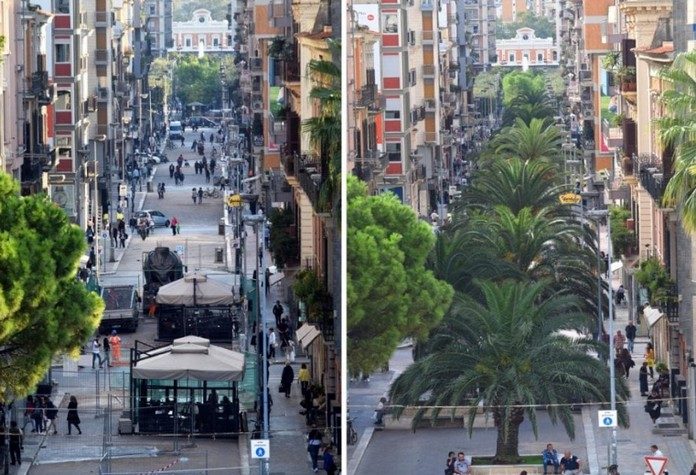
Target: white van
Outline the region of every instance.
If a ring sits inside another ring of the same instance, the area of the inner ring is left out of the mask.
[[[182,126],[180,121],[172,121],[169,125],[169,132],[168,136],[170,140],[181,140],[183,137],[183,133]]]

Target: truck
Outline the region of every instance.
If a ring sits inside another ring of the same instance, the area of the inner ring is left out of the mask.
[[[124,285],[102,286],[100,294],[105,303],[105,309],[98,330],[100,334],[110,334],[112,330],[136,332],[139,318],[139,309],[138,304],[140,300],[136,285],[128,284]]]

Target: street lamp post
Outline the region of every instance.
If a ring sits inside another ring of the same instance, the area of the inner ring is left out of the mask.
[[[266,218],[262,215],[255,214],[245,218],[244,222],[252,226],[255,232],[256,250],[255,258],[256,264],[256,277],[255,282],[256,304],[255,308],[257,327],[261,329],[262,338],[260,343],[263,345],[262,352],[262,394],[263,428],[263,438],[268,440],[269,436],[269,412],[268,397],[269,393],[268,384],[268,352],[267,331],[265,323],[265,319],[260,310],[261,305],[260,278],[259,260],[258,256],[259,240],[259,226]],[[263,460],[260,466],[260,471],[261,475],[265,475],[269,473],[270,462],[268,458]]]
[[[611,280],[611,272],[612,250],[610,216],[608,210],[591,210],[586,214],[599,218],[606,217],[607,225],[607,240],[608,272],[608,278],[609,282],[608,289],[609,311],[608,316],[609,332],[609,359],[610,381],[610,403],[612,412],[616,410],[616,399],[615,366],[614,335],[613,308],[613,290]],[[612,427],[612,432],[609,450],[609,465],[617,464],[617,431],[616,427]]]

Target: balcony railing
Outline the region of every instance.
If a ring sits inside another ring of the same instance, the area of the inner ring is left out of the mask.
[[[662,171],[656,168],[641,168],[640,173],[640,182],[642,186],[658,204],[661,201],[667,182]]]
[[[422,66],[423,76],[424,77],[431,77],[431,78],[435,76],[435,66],[431,64],[426,64]]]
[[[109,62],[109,57],[108,50],[104,49],[96,49],[94,53],[96,54],[94,56],[95,60],[95,64],[100,65],[105,65]]]
[[[320,170],[317,168],[315,169],[311,167],[304,167],[297,174],[298,180],[301,187],[308,197],[315,211],[321,211],[320,202],[320,196],[322,181]]]

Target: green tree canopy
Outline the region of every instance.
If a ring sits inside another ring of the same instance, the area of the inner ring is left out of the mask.
[[[438,323],[449,306],[453,291],[449,285],[435,278],[432,272],[425,268],[425,261],[434,244],[434,237],[429,224],[418,220],[411,208],[402,204],[391,194],[368,196],[366,186],[352,175],[348,177],[348,309],[348,369],[354,374],[360,371],[370,373],[387,362],[399,343],[407,336],[423,336]]]
[[[677,56],[672,66],[663,72],[663,77],[673,85],[669,90],[664,91],[661,98],[667,111],[666,117],[659,119],[658,124],[662,143],[665,148],[671,148],[674,152],[674,175],[669,181],[665,191],[664,202],[667,206],[677,205],[680,211],[684,227],[691,232],[696,231],[696,51],[691,51]]]
[[[53,355],[63,353],[77,355],[81,347],[97,327],[103,310],[103,303],[97,295],[89,291],[76,278],[78,263],[85,250],[83,231],[70,223],[64,212],[44,196],[18,197],[18,185],[6,174],[0,172],[0,277],[0,398],[23,395],[29,392],[46,373]]]
[[[504,23],[500,21],[496,22],[496,38],[501,39],[507,39],[514,38],[518,29],[528,27],[534,29],[536,38],[555,38],[556,34],[555,29],[555,24],[543,16],[538,16],[528,11],[518,14],[517,21],[509,23]]]
[[[175,72],[176,76],[176,93],[186,105],[193,102],[198,102],[208,105],[214,104],[221,100],[220,60],[207,56],[200,58],[190,55],[185,55],[178,59]]]
[[[456,410],[441,407],[468,407],[468,425],[470,435],[480,402],[491,412],[497,432],[496,459],[500,462],[519,462],[518,443],[519,428],[526,415],[537,434],[536,406],[545,405],[553,423],[560,421],[572,439],[576,433],[571,407],[571,403],[592,402],[609,403],[610,385],[609,370],[601,360],[592,356],[592,352],[606,353],[606,345],[584,338],[573,340],[563,334],[562,330],[582,329],[587,319],[580,310],[577,298],[563,292],[547,295],[546,281],[534,283],[508,281],[501,283],[477,282],[484,297],[482,303],[467,295],[458,294],[450,311],[429,343],[431,351],[400,375],[390,389],[391,400],[397,414],[407,405],[421,406],[414,420],[417,424],[428,405],[436,413]],[[619,375],[616,382],[619,403],[628,397],[628,390],[624,380]],[[618,404],[620,425],[629,426],[625,405]]]
[[[503,102],[506,108],[503,119],[504,125],[511,125],[518,118],[528,123],[534,118],[549,120],[553,117],[554,111],[549,102],[549,98],[546,89],[546,81],[543,74],[532,71],[528,72],[516,70],[505,75],[502,80],[503,88]]]

